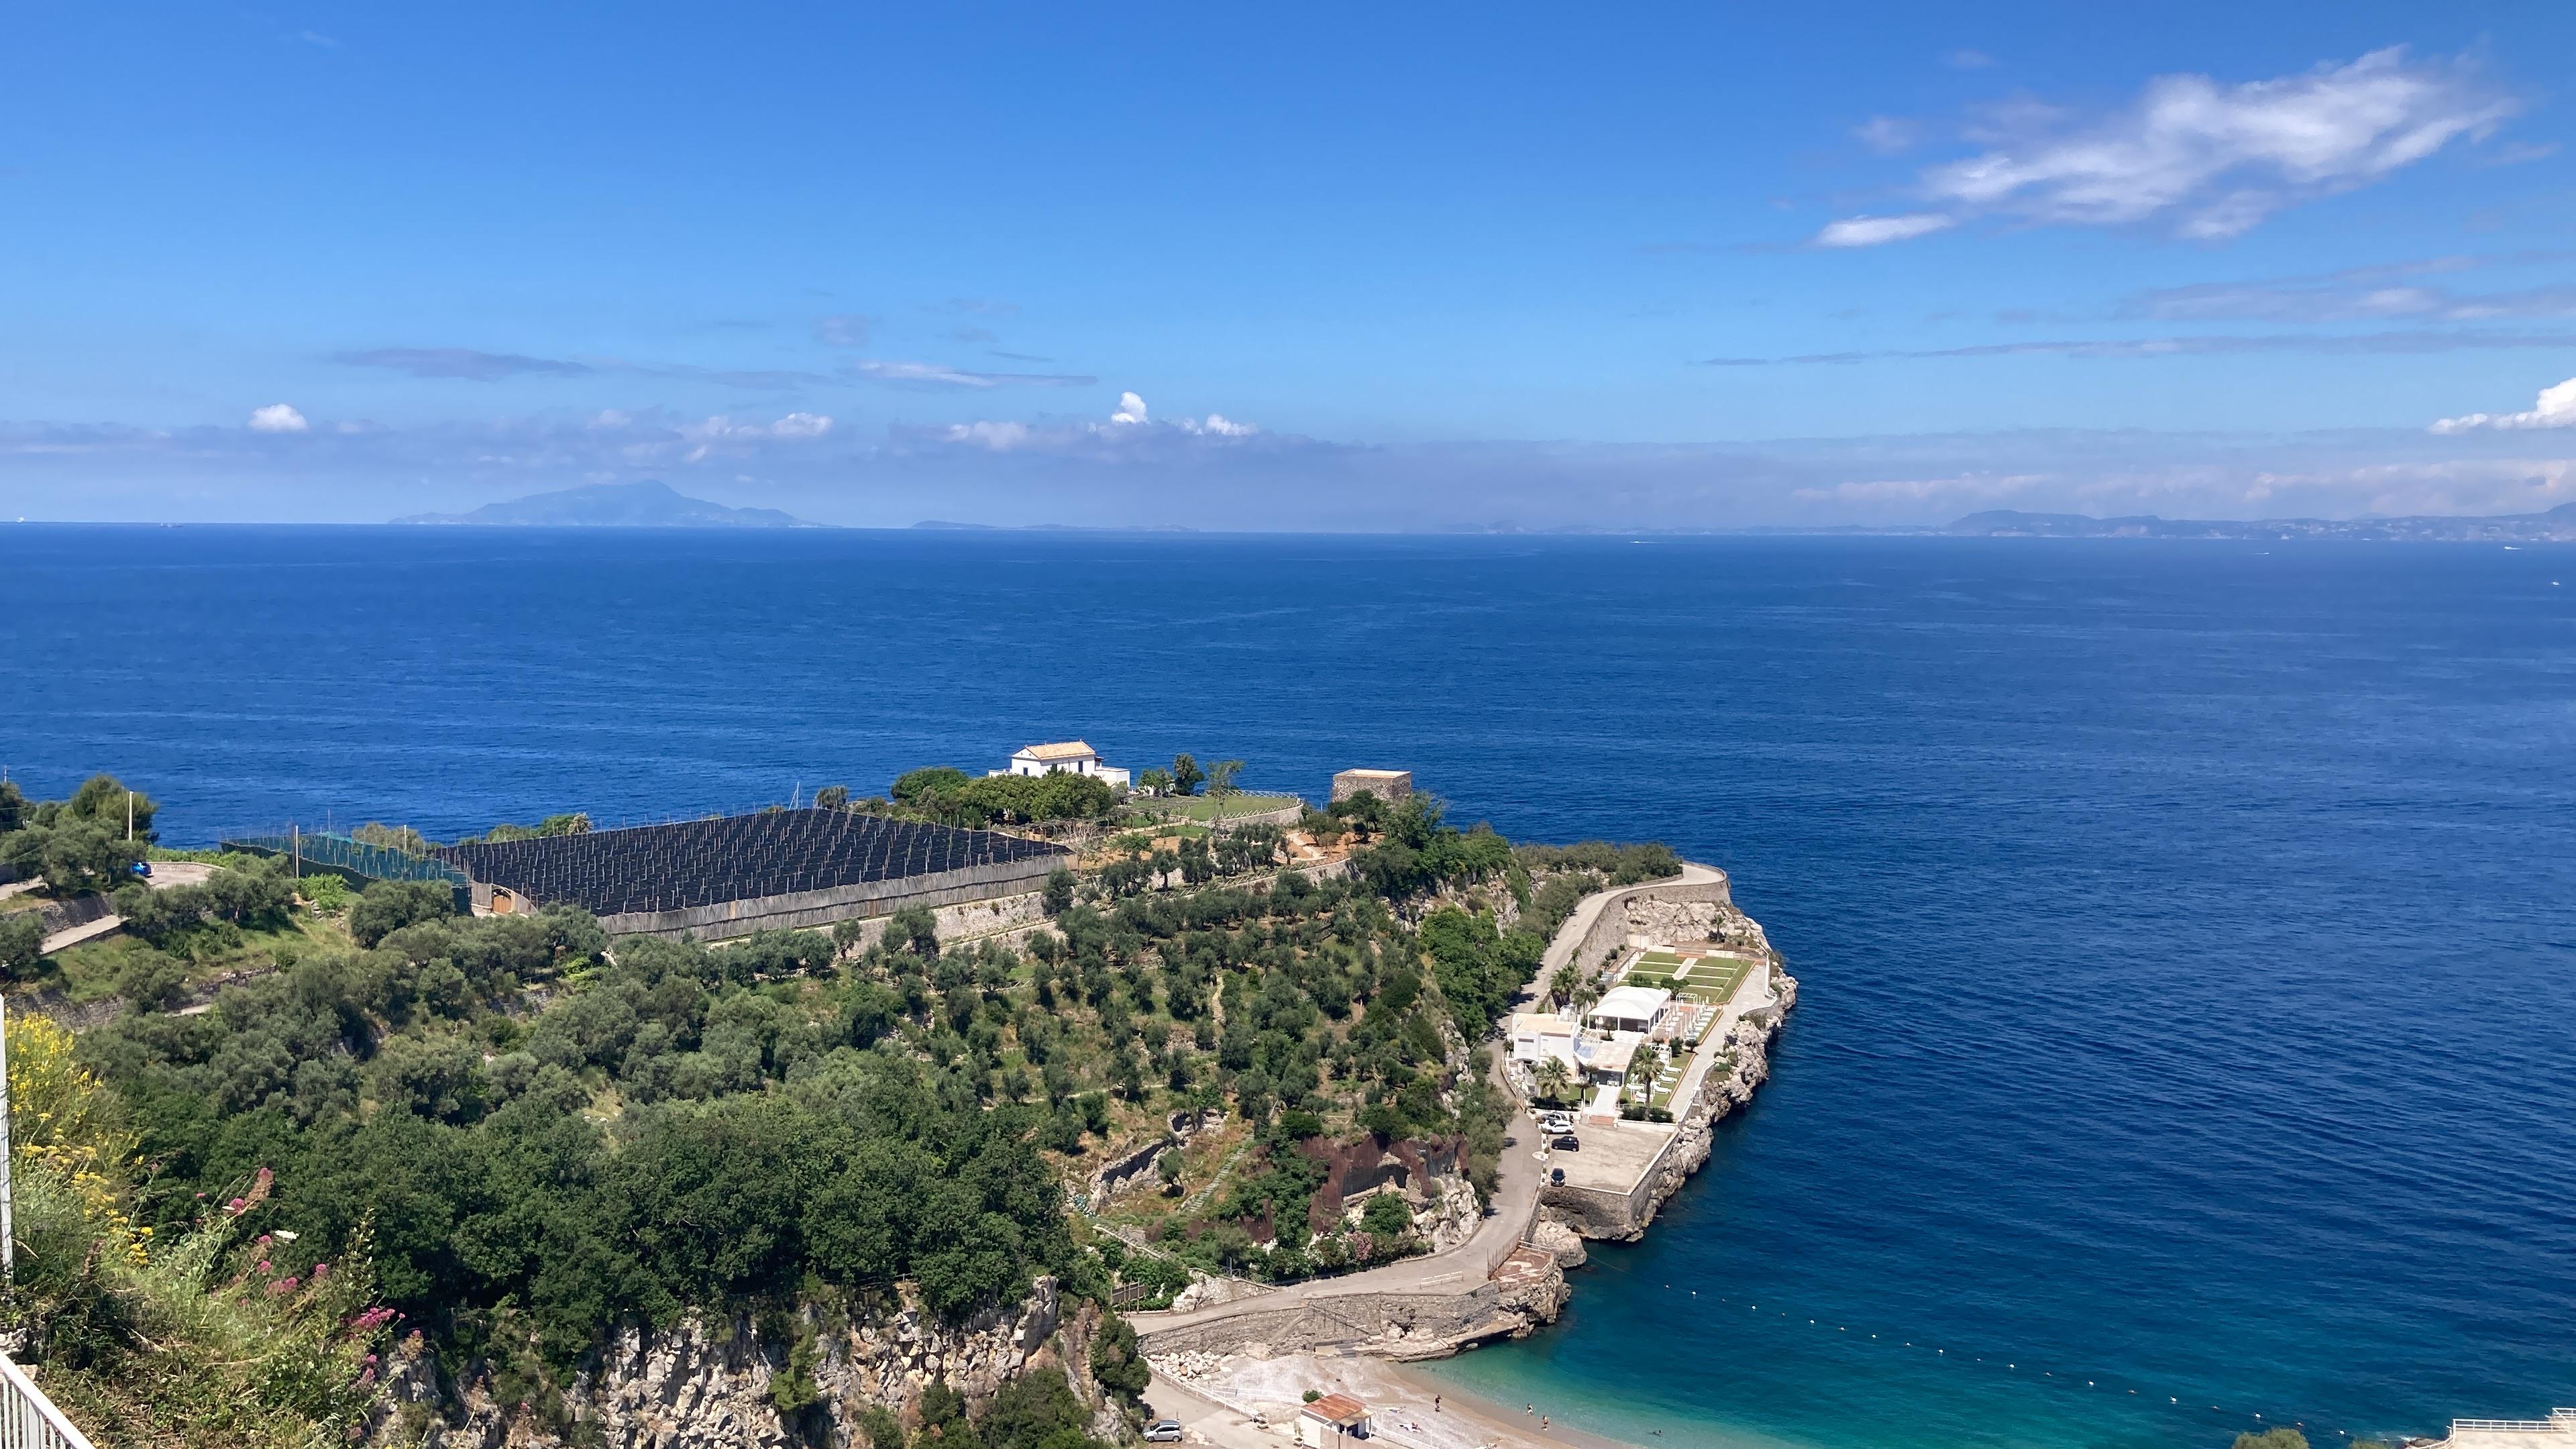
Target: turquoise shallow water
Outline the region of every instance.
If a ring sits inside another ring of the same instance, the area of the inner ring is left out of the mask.
[[[1240,754],[1250,785],[1318,791],[1333,767],[1394,764],[1514,836],[1657,836],[1727,869],[1804,984],[1770,1082],[1641,1246],[1600,1251],[1561,1326],[1433,1369],[1498,1401],[1649,1445],[2222,1446],[2240,1429],[2293,1420],[2311,1435],[2437,1431],[2452,1414],[2531,1414],[2576,1399],[2576,618],[2572,551],[1942,540],[1411,540],[666,534],[12,528],[0,632],[0,764],[47,792],[109,765],[168,799],[171,834],[373,816],[447,835],[576,807],[610,821],[744,807],[837,779],[865,789],[930,759],[985,765],[1033,739],[1081,734],[1119,763]]]

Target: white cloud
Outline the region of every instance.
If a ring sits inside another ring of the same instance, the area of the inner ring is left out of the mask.
[[[973,446],[996,452],[1006,452],[1027,446],[1033,439],[1032,429],[1026,424],[1014,421],[977,421],[968,424],[952,425],[945,430],[945,437],[952,442]]]
[[[1240,437],[1249,436],[1259,431],[1255,425],[1229,420],[1220,414],[1209,413],[1201,430],[1210,435],[1226,437]]]
[[[983,390],[1014,385],[1059,387],[1092,385],[1097,379],[1088,375],[973,372],[935,363],[865,359],[848,363],[843,370],[854,376],[883,383],[921,387],[941,387]]]
[[[2135,104],[2118,113],[2069,125],[2062,113],[2024,106],[2001,119],[2002,140],[1986,153],[1929,169],[1920,178],[1921,193],[1947,206],[2063,225],[2125,225],[2165,219],[2185,238],[2214,239],[2238,235],[2287,205],[2377,182],[2465,137],[2483,136],[2520,107],[2463,60],[2412,60],[2401,46],[2295,75],[2227,86],[2205,75],[2167,75],[2150,81]]]
[[[1147,405],[1137,392],[1126,391],[1121,394],[1118,406],[1111,416],[1110,422],[1115,425],[1141,425],[1147,422]]]
[[[1911,239],[1949,228],[1956,224],[1952,217],[1934,213],[1917,213],[1897,216],[1861,216],[1829,223],[1812,238],[1815,245],[1834,248],[1864,247]]]
[[[804,412],[791,412],[771,423],[739,423],[724,415],[710,416],[702,422],[684,427],[680,432],[689,437],[708,440],[741,440],[760,439],[801,440],[819,438],[830,432],[834,421],[830,416]]]
[[[268,433],[303,433],[309,431],[309,421],[296,409],[284,402],[256,408],[249,416],[248,425],[252,431]]]
[[[1868,149],[1880,155],[1896,155],[1912,148],[1921,139],[1921,128],[1916,122],[1896,117],[1878,115],[1854,129],[1852,134]]]
[[[2483,429],[2534,429],[2576,427],[2576,377],[2539,392],[2534,409],[2518,413],[2500,414],[2476,413],[2440,420],[2431,425],[2432,433],[2448,435]]]

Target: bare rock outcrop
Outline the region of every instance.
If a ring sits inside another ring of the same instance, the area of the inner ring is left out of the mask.
[[[838,1449],[866,1443],[859,1416],[870,1407],[883,1407],[912,1425],[925,1388],[942,1380],[972,1403],[985,1400],[1025,1369],[1057,1363],[1094,1414],[1093,1432],[1112,1441],[1124,1436],[1119,1411],[1086,1371],[1100,1310],[1087,1303],[1065,1313],[1054,1280],[1041,1277],[1023,1302],[952,1326],[927,1313],[909,1293],[890,1294],[837,1322],[810,1308],[795,1318],[784,1335],[744,1315],[721,1321],[694,1314],[665,1330],[628,1327],[578,1371],[557,1404],[507,1402],[491,1365],[476,1365],[457,1381],[446,1381],[416,1335],[393,1354],[381,1409],[368,1443],[438,1449],[559,1449],[576,1422],[581,1441],[616,1449],[797,1449],[826,1443]],[[811,1335],[813,1402],[782,1415],[775,1390],[807,1335]]]

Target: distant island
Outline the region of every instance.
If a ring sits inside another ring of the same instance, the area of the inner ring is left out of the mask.
[[[1440,532],[1645,537],[1676,536],[1814,536],[2130,538],[2263,541],[2295,539],[2426,542],[2576,542],[2576,502],[2538,513],[2499,515],[2423,515],[2345,519],[2167,520],[2154,515],[2096,518],[2088,515],[1995,510],[1972,514],[1945,525],[1844,525],[1656,526],[1573,525],[1536,529],[1505,523],[1457,526]]]
[[[2251,520],[2167,520],[2151,515],[2099,519],[2084,515],[1995,510],[1969,515],[1936,532],[1978,537],[2056,537],[2233,540],[2318,539],[2368,541],[2576,541],[2576,502],[2533,514],[2481,516],[2436,515],[2342,520],[2299,518]]]
[[[822,527],[775,509],[731,507],[682,495],[659,480],[620,484],[591,485],[531,495],[514,500],[490,504],[462,514],[417,514],[391,520],[401,525],[655,528],[682,527],[789,528]]]

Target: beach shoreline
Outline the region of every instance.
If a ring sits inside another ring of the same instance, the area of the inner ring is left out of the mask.
[[[1406,1363],[1374,1356],[1299,1353],[1238,1361],[1217,1375],[1184,1383],[1157,1372],[1151,1390],[1155,1412],[1180,1418],[1191,1441],[1231,1449],[1283,1449],[1294,1444],[1294,1423],[1306,1391],[1346,1394],[1370,1406],[1373,1438],[1397,1449],[1643,1449],[1638,1444],[1559,1421],[1535,1403],[1519,1410],[1427,1377]]]

